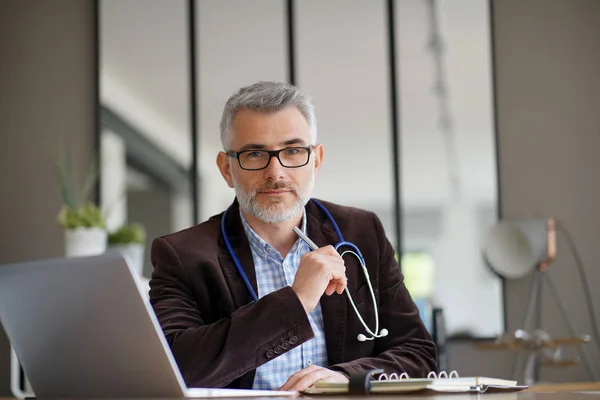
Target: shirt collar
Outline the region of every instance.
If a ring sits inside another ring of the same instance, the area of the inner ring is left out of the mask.
[[[277,251],[256,233],[251,227],[248,223],[243,214],[241,206],[240,208],[240,216],[244,229],[246,235],[248,239],[250,247],[253,253],[260,255],[261,257],[265,257],[268,253]],[[303,210],[301,224],[301,228],[302,232],[306,234],[307,222],[307,215],[306,210],[304,207]],[[292,247],[295,248],[296,244]]]

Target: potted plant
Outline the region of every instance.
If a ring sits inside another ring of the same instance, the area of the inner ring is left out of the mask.
[[[134,223],[123,226],[108,235],[108,243],[110,248],[119,251],[124,255],[129,258],[129,263],[140,277],[142,276],[144,260],[144,253],[146,237],[146,232],[144,228],[141,224]]]
[[[77,184],[70,157],[59,154],[57,162],[58,173],[63,201],[63,206],[58,215],[58,222],[64,230],[65,240],[65,252],[67,257],[86,256],[100,254],[106,251],[107,241],[106,225],[103,213],[88,197],[90,192],[97,180],[98,176],[97,169],[94,162],[86,172],[81,191]]]

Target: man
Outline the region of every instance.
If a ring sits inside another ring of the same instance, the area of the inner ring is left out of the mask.
[[[317,143],[317,131],[313,105],[307,95],[291,85],[273,82],[261,82],[241,89],[228,100],[221,121],[221,138],[224,150],[217,155],[217,165],[228,185],[235,189],[236,199],[226,213],[218,215],[203,223],[183,231],[155,239],[152,248],[153,271],[150,298],[164,332],[188,386],[303,390],[320,380],[331,382],[347,382],[351,373],[381,368],[387,373],[407,372],[411,377],[421,377],[436,369],[436,350],[404,285],[393,247],[386,239],[381,223],[373,213],[325,202],[321,202],[339,227],[344,240],[354,243],[363,254],[377,302],[374,306],[367,279],[359,262],[351,255],[342,256],[331,246],[340,240],[330,219],[310,196],[324,156],[323,146]],[[375,339],[366,331],[345,294],[345,288],[349,291],[360,314],[369,328],[375,330],[375,306],[381,328]],[[320,248],[314,251],[292,230],[297,226]],[[252,292],[256,293],[257,301],[252,300]]]

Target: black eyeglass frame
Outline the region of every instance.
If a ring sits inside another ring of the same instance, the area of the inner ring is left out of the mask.
[[[253,149],[245,150],[237,152],[233,151],[227,151],[226,153],[228,157],[236,158],[240,167],[245,170],[252,171],[256,171],[266,169],[269,165],[274,156],[284,168],[299,168],[307,165],[310,159],[314,145],[309,146],[295,146],[287,147],[277,150]],[[267,164],[261,168],[247,168],[243,167],[239,157],[243,154],[257,151],[264,152],[268,154],[269,156]],[[306,162],[300,165],[294,166],[288,166],[284,165],[279,156],[280,152],[285,151],[292,149],[302,149],[308,151]]]

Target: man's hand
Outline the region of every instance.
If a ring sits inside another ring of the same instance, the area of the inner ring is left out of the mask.
[[[348,378],[343,374],[318,366],[312,365],[297,372],[288,378],[285,384],[279,388],[279,390],[292,391],[303,391],[318,381],[331,382],[340,382],[345,383],[349,382]]]
[[[335,249],[330,245],[305,254],[301,260],[292,287],[307,312],[312,311],[318,303],[324,292],[329,296],[335,292],[342,294],[347,284],[345,274],[345,267],[343,259]]]

